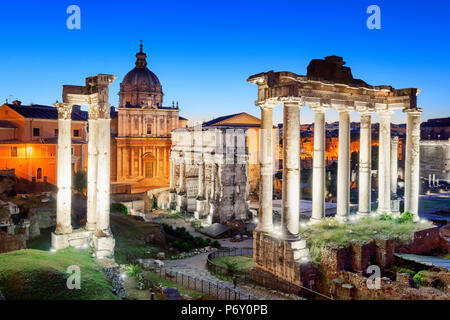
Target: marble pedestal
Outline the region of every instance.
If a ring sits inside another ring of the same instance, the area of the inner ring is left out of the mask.
[[[203,198],[197,198],[196,201],[196,209],[194,213],[195,220],[196,219],[201,219],[205,216],[206,206],[207,200]]]
[[[176,199],[176,210],[181,212],[186,210],[187,206],[187,197],[186,193],[179,193],[181,194],[177,194]]]

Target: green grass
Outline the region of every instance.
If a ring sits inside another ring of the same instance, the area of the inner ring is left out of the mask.
[[[168,288],[177,288],[180,293],[185,295],[189,295],[191,297],[196,299],[205,295],[200,292],[190,289],[187,288],[175,282],[159,277],[159,275],[155,273],[151,272],[144,272],[146,278],[154,282],[155,283],[160,283],[163,287]]]
[[[129,263],[126,258],[127,253],[140,258],[155,258],[157,253],[165,250],[145,243],[144,239],[145,235],[142,231],[136,228],[132,225],[121,224],[119,219],[111,219],[111,229],[115,239],[115,259],[118,264],[127,264]],[[165,256],[168,256],[167,251]]]
[[[8,300],[114,300],[118,299],[112,292],[112,288],[102,269],[94,259],[90,256],[86,250],[80,250],[68,248],[57,252],[44,251],[29,249],[0,254],[0,290]],[[66,269],[72,265],[76,265],[80,267],[81,273],[81,288],[72,290],[68,289],[66,284],[69,276]]]
[[[321,248],[326,245],[341,247],[346,247],[354,242],[362,244],[367,243],[376,238],[386,238],[393,239],[398,243],[407,243],[412,240],[413,232],[419,230],[433,226],[430,222],[420,223],[415,223],[404,219],[390,220],[386,220],[386,217],[368,217],[346,224],[341,224],[333,219],[324,219],[321,222],[305,228],[300,228],[300,237],[307,240],[307,244],[310,250],[311,257],[314,262],[320,263],[321,257]]]
[[[235,267],[234,271],[241,272],[250,272],[250,270],[255,266],[252,255],[239,255],[237,256],[226,256],[217,258],[213,260],[212,261],[216,264],[225,267],[233,266]]]

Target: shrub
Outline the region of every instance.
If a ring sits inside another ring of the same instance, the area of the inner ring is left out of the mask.
[[[379,220],[386,221],[393,221],[393,217],[390,215],[386,213],[382,213],[378,218]]]
[[[413,280],[419,285],[423,286],[425,283],[425,278],[423,274],[424,271],[419,271],[418,273],[414,275]]]
[[[211,245],[212,247],[217,248],[221,248],[221,245],[219,241],[215,240],[211,243]]]
[[[398,270],[398,273],[404,273],[409,274],[414,277],[415,273],[413,270],[401,268],[401,269]]]
[[[130,277],[135,277],[140,273],[143,271],[139,265],[129,265],[126,270],[126,274]]]
[[[118,212],[122,213],[126,215],[129,215],[128,208],[123,204],[119,202],[114,202],[116,203],[111,203],[110,207],[110,211],[113,212]]]
[[[402,213],[399,217],[395,219],[395,222],[400,223],[404,223],[413,222],[414,218],[412,213],[408,211],[407,211],[403,213]]]

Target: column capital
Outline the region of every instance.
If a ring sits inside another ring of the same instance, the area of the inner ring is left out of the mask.
[[[262,109],[272,109],[280,104],[280,103],[277,98],[269,98],[265,100],[259,100],[255,101],[255,105],[260,107]]]
[[[407,108],[409,109],[404,109],[403,112],[408,114],[415,115],[420,115],[422,113],[423,109],[421,108]]]
[[[340,113],[344,113],[345,112],[350,113],[355,108],[347,106],[339,105],[340,106],[335,106],[334,109]]]
[[[331,107],[328,105],[322,104],[318,104],[316,105],[309,105],[309,108],[313,110],[318,113],[325,113]]]
[[[90,104],[89,107],[88,112],[89,120],[98,120],[99,116],[99,108],[98,104]]]
[[[288,97],[281,97],[279,100],[284,104],[297,104],[299,108],[303,107],[305,105],[305,101],[303,97],[298,97],[290,96]]]
[[[57,102],[53,105],[57,108],[58,114],[58,118],[61,119],[67,120],[71,120],[72,106],[72,104],[70,103],[61,103]]]
[[[385,110],[378,110],[377,113],[378,113],[380,117],[390,117],[394,112],[393,110],[387,109]]]

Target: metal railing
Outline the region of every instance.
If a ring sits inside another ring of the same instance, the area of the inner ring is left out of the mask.
[[[212,252],[208,254],[207,259],[207,269],[212,273],[224,276],[237,277],[238,282],[250,282],[250,272],[239,270],[234,270],[231,268],[214,262],[213,260],[222,257],[230,256],[234,256],[253,255],[253,248],[236,248],[238,249],[226,250],[217,250]]]
[[[186,288],[197,291],[210,297],[216,298],[220,300],[258,300],[254,295],[238,290],[228,287],[218,282],[215,283],[207,280],[202,279],[187,275],[183,273],[176,271],[162,268],[156,271],[159,277],[170,281],[175,282]]]

